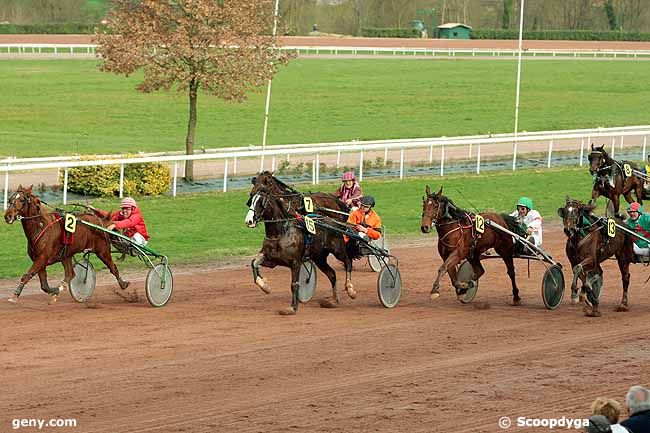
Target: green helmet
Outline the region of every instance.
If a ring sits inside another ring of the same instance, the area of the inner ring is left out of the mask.
[[[530,210],[534,209],[533,208],[533,202],[530,198],[526,197],[522,197],[518,200],[517,205],[517,206],[521,206],[526,207]]]

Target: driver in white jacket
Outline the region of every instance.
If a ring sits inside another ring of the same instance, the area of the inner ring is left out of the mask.
[[[527,197],[521,197],[517,203],[517,210],[510,214],[512,216],[517,218],[522,224],[526,226],[527,238],[529,242],[534,243],[537,247],[541,247],[542,243],[542,218],[539,212],[533,209],[533,201]]]

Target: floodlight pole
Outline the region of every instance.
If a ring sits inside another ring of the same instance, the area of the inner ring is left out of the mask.
[[[270,105],[271,90],[272,82],[272,78],[269,78],[267,87],[266,104],[265,108],[264,125],[263,132],[262,149],[264,152],[266,145],[268,124]],[[272,34],[274,39],[276,37],[279,11],[279,0],[275,1],[274,21],[273,32]],[[260,168],[260,172],[263,171],[264,163],[264,153],[261,157]]]
[[[524,0],[521,0],[520,25],[518,47],[518,65],[517,72],[516,95],[515,118],[513,153],[513,159],[512,170],[514,171],[516,167],[518,136],[519,107],[520,95],[521,65],[522,59],[522,44],[523,34],[524,12]]]

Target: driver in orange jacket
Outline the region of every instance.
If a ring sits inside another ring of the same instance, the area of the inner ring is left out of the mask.
[[[367,237],[373,240],[377,240],[381,237],[381,233],[379,229],[381,228],[381,219],[377,213],[372,209],[375,205],[375,199],[371,196],[363,196],[361,200],[361,207],[350,214],[347,222],[350,224],[354,224],[354,230],[362,237]]]

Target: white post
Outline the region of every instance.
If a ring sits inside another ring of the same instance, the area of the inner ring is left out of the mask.
[[[471,158],[472,156],[472,143],[470,143],[469,146],[469,153],[468,157]]]
[[[363,181],[363,161],[364,153],[363,148],[360,152],[359,169],[359,182]]]
[[[609,155],[613,158],[615,154],[615,137],[612,137],[612,146],[611,155]]]
[[[274,172],[275,170],[276,159],[275,155],[272,157],[271,172]]]
[[[223,187],[223,192],[227,192],[228,171],[228,159],[225,159],[224,162],[224,168]]]
[[[433,144],[431,144],[429,150],[429,163],[431,164],[433,161]]]
[[[312,159],[312,185],[315,185],[316,183],[316,166],[315,161],[316,160]]]
[[[286,159],[287,163],[290,163],[290,154],[287,154]]]
[[[624,138],[623,134],[620,138],[620,150],[622,150],[624,145]]]
[[[338,169],[340,167],[341,151],[339,150],[337,151],[337,155],[336,168]]]
[[[404,156],[404,150],[403,146],[400,150],[400,171],[399,177],[400,175],[400,180],[403,179],[403,174]]]
[[[580,153],[579,166],[581,167],[583,166],[584,148],[584,138],[581,139]]]
[[[384,152],[384,161],[383,165],[385,166],[387,165],[388,153],[388,147],[385,147]]]
[[[260,167],[259,171],[260,173],[264,171],[264,155],[261,155],[260,163]]]
[[[173,177],[172,196],[175,197],[176,197],[177,187],[177,181],[178,173],[177,175],[178,169],[178,161],[174,162]]]
[[[644,136],[642,151],[642,159],[645,163],[646,156],[646,152],[647,136]]]
[[[550,140],[549,142],[548,151],[548,155],[547,168],[550,168],[551,166],[551,162],[553,146],[553,140]]]
[[[480,165],[481,149],[481,145],[479,142],[477,145],[477,160],[476,173],[479,174],[480,174]]]
[[[272,83],[272,79],[268,79],[267,90],[265,109],[264,122],[263,135],[262,146],[262,150],[265,150],[266,143],[267,139],[267,135],[269,114],[271,93]],[[277,33],[277,29],[279,9],[279,0],[276,0],[275,5],[273,34],[274,39]],[[263,169],[264,159],[264,155],[261,156],[261,167],[260,171],[264,170]],[[272,48],[275,49],[275,47]]]
[[[320,178],[319,180],[320,174],[320,156],[317,152],[316,157],[316,184],[319,185],[320,183]]]
[[[440,176],[444,176],[444,166],[445,154],[445,150],[444,143],[441,143],[441,159],[440,172]]]
[[[66,166],[64,173],[64,177],[63,196],[63,204],[66,205],[67,203],[67,197],[68,177],[68,169]]]
[[[523,26],[524,20],[524,0],[521,0],[520,28],[519,32],[518,55],[517,80],[516,87],[516,95],[515,118],[514,138],[513,151],[513,159],[512,170],[514,171],[516,168],[517,149],[518,133],[519,106],[520,94],[521,69],[522,53]]]
[[[6,171],[5,173],[4,188],[4,207],[3,205],[4,210],[6,210],[8,206],[8,191],[9,175],[9,171]]]
[[[236,175],[237,173],[237,163],[238,159],[235,155],[233,162],[233,174]]]
[[[119,191],[119,198],[123,198],[124,180],[124,164],[121,164],[120,167],[120,172]]]

